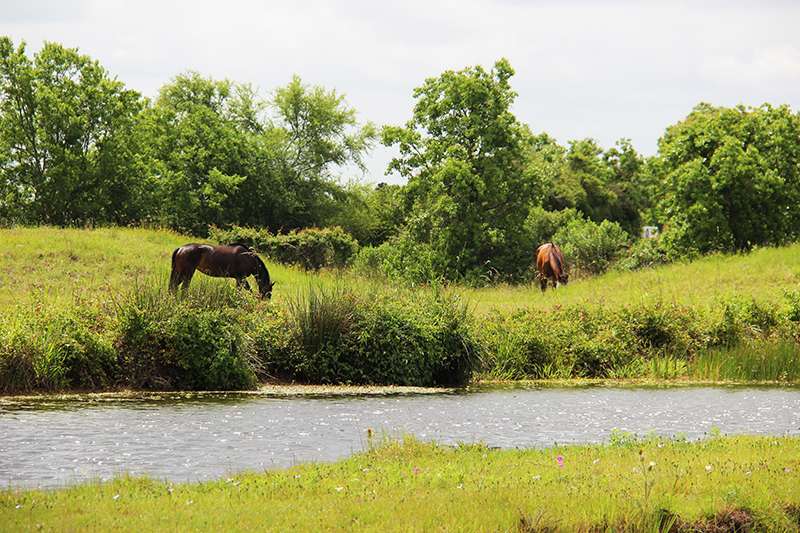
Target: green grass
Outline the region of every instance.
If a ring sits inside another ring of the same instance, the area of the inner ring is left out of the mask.
[[[100,530],[151,531],[161,530],[234,531],[354,530],[391,531],[441,530],[476,531],[578,531],[610,529],[638,531],[677,530],[707,530],[713,522],[730,524],[748,522],[757,530],[798,531],[800,521],[800,437],[716,437],[694,443],[656,439],[638,440],[616,436],[613,445],[559,447],[543,450],[491,450],[477,444],[451,448],[410,440],[388,443],[334,464],[306,464],[285,470],[239,474],[213,482],[177,484],[138,478],[123,478],[107,483],[91,483],[53,491],[7,490],[0,492],[0,529],[10,531],[43,529],[50,531]],[[563,467],[558,466],[557,456],[563,456]]]
[[[800,244],[779,248],[760,248],[748,254],[708,256],[689,263],[680,263],[632,272],[609,272],[599,276],[571,281],[567,286],[541,294],[537,286],[505,286],[493,288],[468,290],[467,294],[480,308],[508,310],[524,307],[547,309],[557,306],[583,305],[600,306],[616,306],[642,303],[663,302],[694,306],[714,306],[721,300],[731,296],[751,297],[760,302],[779,302],[785,290],[800,288]]]
[[[125,228],[67,229],[37,227],[0,229],[0,310],[20,303],[38,301],[48,304],[109,298],[134,284],[136,280],[160,280],[166,285],[169,273],[171,252],[175,247],[198,239],[163,230]],[[549,309],[555,306],[616,306],[657,301],[695,306],[714,306],[722,299],[732,296],[751,297],[760,302],[779,302],[784,291],[800,287],[800,244],[779,248],[763,248],[746,255],[709,256],[688,264],[676,264],[635,272],[612,272],[593,278],[574,280],[567,286],[541,294],[535,285],[497,287],[461,290],[479,314],[494,309],[505,311],[526,307]],[[271,277],[276,281],[275,300],[281,302],[314,284],[329,286],[340,284],[362,287],[367,285],[387,290],[381,283],[334,272],[310,273],[268,262]],[[209,280],[199,274],[194,282],[232,283],[224,280]],[[392,285],[391,290],[405,291]]]
[[[365,280],[344,269],[312,273],[270,262],[268,266],[276,284],[272,303],[243,296],[230,281],[197,274],[188,295],[174,297],[166,292],[172,249],[195,239],[164,230],[125,228],[71,229],[41,227],[0,229],[0,391],[15,393],[36,390],[106,390],[121,387],[150,388],[203,388],[205,368],[214,366],[217,378],[206,385],[228,389],[266,379],[297,380],[301,382],[422,385],[462,383],[474,372],[487,379],[565,379],[582,377],[800,382],[800,283],[800,244],[781,248],[763,248],[746,255],[705,257],[695,262],[576,280],[567,287],[541,294],[535,286],[502,286],[479,289],[424,287],[412,289],[388,280]],[[230,365],[242,367],[227,379]]]
[[[753,344],[745,343],[730,347],[720,347],[703,352],[694,359],[685,374],[694,379],[717,381],[772,381],[795,382],[800,381],[800,346],[797,342],[778,340],[772,342]]]
[[[139,284],[162,283],[167,286],[171,264],[171,254],[176,247],[191,242],[202,242],[202,239],[180,235],[171,231],[134,228],[64,229],[48,227],[18,228],[0,230],[0,309],[35,302],[50,306],[75,302],[86,303],[109,300]],[[293,292],[306,286],[315,278],[325,283],[335,281],[335,275],[313,276],[299,270],[268,262],[271,277],[277,281],[275,295],[277,301],[282,301]],[[212,279],[198,273],[191,283],[231,284],[232,280]]]

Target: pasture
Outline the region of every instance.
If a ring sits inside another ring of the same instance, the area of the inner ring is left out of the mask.
[[[37,302],[48,306],[74,302],[84,304],[112,299],[118,294],[139,284],[168,284],[170,255],[177,246],[199,240],[170,231],[134,228],[65,229],[45,227],[16,227],[0,231],[0,309],[9,309],[17,305]],[[568,286],[541,294],[536,283],[525,285],[504,285],[481,288],[455,287],[480,315],[496,309],[506,313],[523,307],[545,310],[558,306],[617,306],[659,302],[711,308],[727,297],[748,297],[760,302],[778,304],[786,290],[797,289],[800,285],[800,243],[782,248],[761,248],[748,254],[707,256],[690,263],[669,265],[635,272],[609,272],[600,276],[571,280]],[[405,291],[387,282],[357,278],[346,272],[327,271],[311,273],[267,261],[271,277],[276,282],[274,299],[280,303],[313,285],[329,286],[342,285],[361,290]],[[215,283],[233,284],[232,280],[216,280],[197,274],[192,284]]]
[[[461,385],[474,378],[496,380],[593,378],[722,381],[796,382],[800,377],[800,320],[800,245],[758,249],[747,255],[705,257],[694,262],[572,280],[566,287],[541,293],[537,284],[472,288],[457,286],[408,287],[390,280],[361,278],[346,269],[311,272],[267,261],[274,287],[272,301],[259,300],[235,290],[233,280],[196,274],[186,298],[167,293],[172,250],[195,239],[164,230],[120,228],[66,229],[40,227],[0,229],[0,392],[119,389],[248,389],[266,381],[334,384],[433,386]]]

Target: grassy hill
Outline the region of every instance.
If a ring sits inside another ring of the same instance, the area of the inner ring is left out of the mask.
[[[171,252],[176,246],[198,240],[169,231],[133,228],[68,229],[38,227],[0,229],[0,309],[23,303],[38,301],[48,304],[112,298],[116,294],[137,284],[167,284]],[[780,302],[784,291],[800,288],[800,243],[788,247],[759,249],[745,255],[709,256],[687,264],[676,264],[635,272],[612,272],[592,278],[573,280],[568,286],[541,294],[536,284],[461,290],[478,313],[496,309],[507,311],[522,307],[545,309],[569,305],[616,306],[660,301],[695,306],[711,306],[730,296],[751,297],[760,302]],[[382,283],[355,278],[349,274],[332,272],[312,273],[268,262],[270,273],[276,282],[275,299],[279,302],[314,284],[382,287]],[[233,283],[229,280],[215,280],[198,273],[193,283]]]
[[[0,391],[130,388],[235,389],[254,387],[258,380],[279,378],[304,383],[342,384],[447,385],[467,382],[472,376],[495,379],[635,378],[797,382],[800,376],[800,245],[760,249],[746,255],[718,256],[636,272],[615,272],[571,282],[568,286],[542,294],[536,285],[414,290],[388,280],[366,280],[346,271],[309,272],[268,262],[275,285],[272,304],[244,296],[233,289],[233,281],[197,274],[187,298],[166,293],[173,248],[195,240],[169,231],[125,228],[61,229],[44,227],[0,229]]]

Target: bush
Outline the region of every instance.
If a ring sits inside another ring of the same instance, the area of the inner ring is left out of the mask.
[[[498,316],[484,322],[481,337],[489,356],[485,370],[490,376],[508,379],[532,378],[537,379],[583,377],[634,377],[647,371],[647,363],[668,358],[687,361],[716,342],[714,331],[718,326],[713,318],[698,313],[687,307],[661,304],[648,305],[617,309],[566,307],[547,312],[524,310],[507,317]],[[728,340],[732,342],[739,342],[755,332],[751,329],[735,328]]]
[[[358,242],[340,227],[318,228],[311,228],[274,235],[263,229],[249,228],[234,226],[228,229],[211,228],[210,239],[223,243],[242,243],[254,248],[276,262],[296,265],[308,270],[317,270],[321,268],[344,268],[358,250]]]
[[[653,267],[670,262],[665,251],[661,247],[659,238],[651,238],[647,239],[637,239],[631,247],[627,251],[623,257],[616,263],[615,268],[619,270],[630,271]]]
[[[557,231],[553,237],[553,241],[557,243],[561,248],[568,264],[572,263],[580,271],[594,274],[598,274],[606,271],[611,263],[617,258],[627,245],[629,238],[628,234],[616,223],[605,220],[599,224],[589,220],[573,219],[568,224]]]
[[[533,249],[532,252],[540,245],[554,240],[554,236],[560,228],[564,227],[574,220],[582,220],[582,215],[575,208],[569,208],[558,211],[547,211],[541,207],[534,207],[530,211],[525,223],[525,232],[532,244]]]
[[[297,297],[290,306],[288,322],[295,350],[287,368],[278,369],[289,373],[293,379],[317,383],[388,384],[424,386],[459,385],[466,383],[479,363],[479,347],[472,338],[467,310],[456,298],[443,295],[417,295],[413,298],[389,298],[384,294],[359,295],[344,289],[329,290],[311,289],[308,293]]]
[[[722,303],[722,312],[710,326],[711,345],[731,347],[737,345],[744,337],[765,337],[770,335],[779,325],[780,318],[778,310],[750,299],[741,298],[739,299],[730,299]]]
[[[167,390],[227,390],[252,388],[256,383],[256,374],[260,370],[254,344],[247,332],[251,327],[244,310],[236,307],[246,306],[245,295],[236,293],[232,287],[218,285],[214,288],[198,285],[190,294],[174,296],[157,289],[136,290],[127,295],[118,308],[118,327],[116,344],[121,370],[121,378],[126,385],[136,388]]]
[[[113,385],[116,379],[117,363],[112,344],[105,336],[93,330],[90,325],[99,323],[99,317],[88,314],[82,315],[72,311],[62,310],[51,313],[38,312],[19,316],[13,321],[7,321],[0,324],[0,392],[9,393],[37,390],[55,391],[70,389],[102,389]]]
[[[353,269],[357,274],[367,277],[383,277],[393,280],[400,280],[409,285],[419,285],[440,282],[443,278],[443,265],[437,258],[436,253],[430,245],[415,242],[406,235],[402,235],[375,247],[368,246],[361,249],[353,262]]]

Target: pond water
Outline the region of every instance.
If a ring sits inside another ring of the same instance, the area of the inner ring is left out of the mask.
[[[800,435],[800,388],[691,388],[651,389],[589,387],[483,390],[462,393],[351,397],[304,397],[284,398],[230,395],[185,399],[149,399],[62,401],[45,400],[0,402],[0,486],[54,487],[89,479],[106,479],[124,472],[179,481],[217,478],[237,471],[279,468],[305,461],[332,461],[365,448],[367,428],[391,435],[413,434],[419,438],[449,444],[480,441],[494,447],[544,447],[559,443],[590,443],[607,441],[613,428],[643,434],[651,432],[667,436],[682,434],[691,439],[703,437],[713,426],[728,434]]]

